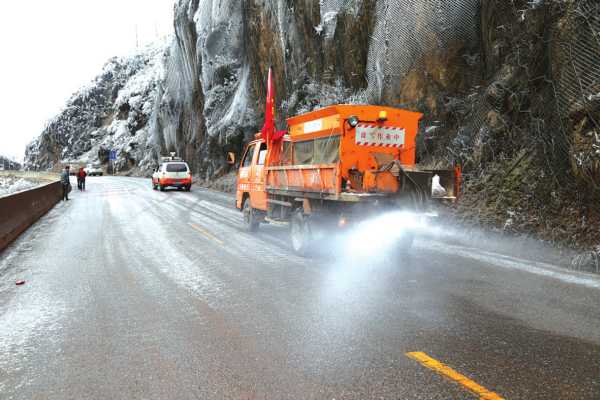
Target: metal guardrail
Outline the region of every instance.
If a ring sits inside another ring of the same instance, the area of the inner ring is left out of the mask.
[[[4,176],[8,175],[23,178],[42,181],[40,186],[27,190],[0,197],[0,251],[3,250],[23,232],[40,218],[62,199],[62,187],[56,174],[24,172],[18,171],[2,171],[0,176]]]

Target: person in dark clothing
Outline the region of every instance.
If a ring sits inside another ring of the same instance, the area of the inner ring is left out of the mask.
[[[77,175],[78,185],[78,189],[81,190],[85,190],[85,182],[87,174],[84,169],[85,168],[80,168]]]
[[[70,187],[70,180],[69,171],[70,167],[67,165],[61,174],[60,179],[62,185],[63,193],[63,201],[68,201],[68,195]]]

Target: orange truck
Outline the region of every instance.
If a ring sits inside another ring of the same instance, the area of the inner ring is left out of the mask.
[[[420,168],[416,163],[416,138],[422,114],[388,107],[364,105],[335,105],[287,119],[288,129],[282,132],[274,132],[273,92],[269,73],[269,83],[266,118],[272,120],[246,147],[240,162],[237,180],[236,207],[242,211],[247,230],[256,231],[260,223],[279,222],[289,223],[291,244],[295,252],[304,253],[311,248],[316,230],[340,229],[370,216],[403,210],[416,214],[425,214],[432,198],[456,201],[460,183],[460,169],[430,170]],[[413,234],[406,234],[398,245],[405,250],[412,244]]]

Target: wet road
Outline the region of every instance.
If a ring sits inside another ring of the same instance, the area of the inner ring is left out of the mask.
[[[0,399],[9,399],[583,399],[600,399],[600,279],[513,257],[430,240],[417,240],[410,256],[402,259],[352,256],[299,258],[289,250],[285,228],[264,225],[256,236],[241,230],[241,215],[232,208],[232,197],[199,189],[190,192],[153,192],[147,179],[101,177],[88,179],[88,192],[73,194],[70,202],[60,204],[0,256]],[[408,355],[419,351],[450,368],[434,363],[428,368]],[[25,286],[14,286],[16,279],[26,279]],[[458,374],[471,379],[457,384]]]

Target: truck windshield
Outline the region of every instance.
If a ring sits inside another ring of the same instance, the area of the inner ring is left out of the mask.
[[[255,144],[254,144],[250,146],[249,146],[247,151],[246,152],[243,164],[243,167],[247,167],[251,166],[252,161],[255,147]]]
[[[187,172],[188,169],[186,164],[182,163],[169,163],[171,164],[167,164],[166,169],[167,172]]]
[[[267,147],[266,143],[261,143],[261,145],[259,151],[259,157],[257,163],[257,165],[264,165],[266,157],[267,151]]]

